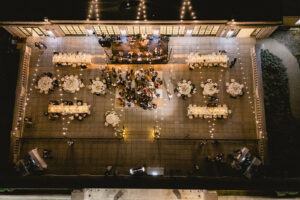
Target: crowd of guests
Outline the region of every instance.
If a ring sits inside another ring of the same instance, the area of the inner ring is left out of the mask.
[[[146,110],[149,109],[153,109],[157,108],[157,104],[153,103],[153,98],[157,98],[161,95],[156,91],[163,83],[162,79],[158,76],[158,72],[153,69],[155,68],[144,69],[140,69],[135,72],[132,68],[130,71],[127,67],[125,72],[123,73],[120,68],[117,69],[113,68],[110,70],[106,67],[101,68],[102,73],[101,75],[104,83],[105,83],[107,88],[117,88],[117,98],[119,102],[122,107],[130,107],[136,105],[141,107]]]
[[[145,110],[150,109],[156,109],[158,104],[153,103],[153,98],[157,97],[157,99],[160,95],[157,90],[163,83],[162,79],[158,77],[158,72],[155,71],[154,68],[144,69],[146,70],[142,69],[142,68],[136,71],[132,70],[126,70],[125,74],[125,78],[120,75],[117,78],[117,82],[116,82],[118,90],[119,99],[121,106],[126,107],[124,106],[130,107],[133,105],[137,105]]]

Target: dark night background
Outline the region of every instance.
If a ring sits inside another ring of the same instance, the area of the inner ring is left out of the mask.
[[[262,20],[281,20],[281,15],[297,15],[297,11],[299,14],[300,2],[291,0],[285,1],[261,0],[244,1],[238,0],[230,1],[192,0],[193,9],[196,13],[198,19],[231,19],[233,18],[239,21]],[[5,5],[3,4],[0,9],[0,20],[40,21],[45,17],[51,19],[67,19],[86,20],[88,5],[89,0],[45,0],[41,1],[35,0],[19,1],[5,1]],[[129,0],[132,4],[132,9],[126,10],[121,8],[126,0],[99,0],[100,18],[104,20],[126,20],[135,19],[136,15],[136,8],[139,1],[133,0]],[[148,20],[177,20],[179,16],[179,12],[181,4],[181,0],[152,0],[147,2],[146,0]]]

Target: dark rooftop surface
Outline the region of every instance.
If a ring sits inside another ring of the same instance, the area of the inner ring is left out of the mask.
[[[263,0],[241,1],[236,0],[232,1],[209,1],[191,0],[192,5],[198,20],[229,20],[233,18],[237,21],[273,21],[282,20],[282,15],[299,15],[299,9],[300,5],[299,1],[288,0],[283,3],[281,1]],[[46,17],[51,20],[85,20],[87,16],[89,4],[90,0],[45,0],[41,1],[35,0],[24,1],[18,0],[16,1],[9,1],[1,2],[0,11],[0,20],[5,21],[42,21]],[[98,0],[101,20],[132,20],[136,19],[137,9],[139,1],[135,0],[129,0],[131,6],[130,9],[125,9],[124,6],[128,0]],[[147,14],[147,20],[178,20],[182,0],[146,0]]]

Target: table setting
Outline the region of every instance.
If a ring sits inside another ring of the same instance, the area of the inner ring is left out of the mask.
[[[230,83],[226,83],[227,88],[226,91],[229,94],[233,97],[241,96],[243,95],[243,91],[244,85],[237,82],[233,79],[232,78]]]
[[[119,125],[120,119],[118,115],[117,115],[115,111],[107,111],[105,114],[105,120],[106,118],[105,125],[106,126],[112,125],[110,126],[115,127]]]
[[[193,68],[194,66],[201,67],[203,66],[206,67],[216,66],[227,67],[228,60],[228,56],[226,54],[222,53],[217,53],[213,52],[212,54],[204,54],[204,55],[197,52],[191,52],[188,56],[187,60],[185,61],[191,65],[190,68]]]
[[[61,80],[63,82],[62,85],[61,85],[64,90],[71,93],[74,93],[80,90],[80,88],[84,87],[84,85],[81,79],[79,79],[77,75],[68,75],[64,76]]]
[[[80,52],[74,53],[64,53],[60,52],[58,53],[54,53],[52,60],[53,63],[56,64],[66,65],[70,65],[74,67],[81,65],[85,65],[93,63],[92,62],[92,56],[89,54],[84,53]]]
[[[201,83],[201,87],[203,88],[203,95],[212,96],[218,93],[219,93],[219,89],[217,88],[218,84],[217,83],[213,83],[212,79],[206,79],[208,80],[204,83]]]
[[[175,90],[176,93],[177,91],[177,96],[180,97],[182,97],[184,100],[186,97],[190,97],[189,98],[194,94],[196,93],[196,89],[194,83],[193,85],[191,81],[183,80],[182,81],[177,83],[178,87]]]
[[[106,91],[105,91],[107,87],[106,88],[106,84],[105,81],[101,81],[100,78],[97,77],[95,80],[91,80],[91,82],[92,84],[88,86],[91,90],[91,93],[98,95],[102,94],[103,95],[107,94],[106,93]]]
[[[222,118],[226,119],[228,116],[228,114],[231,114],[231,110],[229,110],[226,104],[213,107],[203,106],[199,106],[190,104],[187,109],[187,115],[190,119],[197,118],[205,118],[203,119],[212,118]]]
[[[51,100],[48,105],[48,112],[44,113],[50,120],[54,120],[61,117],[61,116],[70,115],[69,118],[71,120],[78,119],[76,120],[81,121],[89,115],[91,114],[90,109],[90,105],[89,105],[81,100],[73,101],[63,100],[61,101]]]
[[[49,92],[50,91],[54,89],[57,85],[57,80],[54,76],[53,78],[51,73],[44,73],[43,76],[40,77],[36,83],[35,88],[38,89],[40,93],[48,94]]]

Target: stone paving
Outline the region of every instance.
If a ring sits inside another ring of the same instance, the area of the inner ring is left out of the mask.
[[[36,90],[28,91],[30,97],[26,111],[26,115],[33,118],[33,128],[24,128],[21,154],[23,158],[31,148],[37,147],[41,150],[45,148],[52,150],[53,160],[46,160],[49,165],[49,174],[103,174],[106,165],[115,165],[121,173],[127,174],[129,168],[145,164],[149,166],[156,166],[165,167],[168,174],[174,171],[179,175],[187,175],[193,168],[193,164],[198,162],[202,166],[199,174],[204,175],[217,175],[221,171],[212,168],[206,163],[204,158],[211,153],[222,152],[226,154],[232,153],[233,150],[246,146],[250,148],[253,154],[257,154],[257,146],[252,99],[252,74],[250,52],[250,48],[256,44],[254,39],[196,38],[177,38],[170,38],[169,48],[173,50],[169,64],[154,67],[162,70],[166,87],[172,92],[178,81],[183,79],[190,80],[196,84],[197,92],[193,97],[184,101],[175,95],[170,101],[167,97],[165,87],[163,93],[164,105],[155,110],[145,111],[140,108],[115,108],[115,91],[111,91],[105,96],[92,95],[87,88],[83,88],[75,94],[64,93],[57,89],[49,95],[41,94]],[[81,70],[77,68],[67,67],[58,68],[52,65],[52,57],[53,51],[73,52],[81,51],[102,57],[102,59],[95,60],[96,64],[106,63],[103,49],[98,43],[96,38],[90,37],[66,37],[64,38],[46,38],[44,42],[48,48],[42,53],[34,47],[31,59],[29,83],[30,87],[38,59],[40,59],[38,70],[38,74],[45,72],[52,72],[54,76],[72,74],[78,74],[87,86],[89,78],[94,78],[100,74],[98,69]],[[227,104],[232,113],[227,120],[220,120],[188,119],[186,115],[188,104],[205,105],[207,100],[202,94],[200,83],[210,78],[220,85],[219,99],[221,104]],[[64,99],[73,100],[75,96],[91,105],[91,116],[80,122],[75,120],[68,125],[62,120],[51,121],[42,114],[47,111],[47,105],[50,100]],[[237,57],[238,61],[232,69],[210,68],[196,69],[190,72],[183,58],[176,57],[176,55],[183,55],[196,50],[202,53],[216,52],[221,49],[225,49],[228,53],[230,59]],[[126,137],[124,141],[113,140],[114,134],[113,128],[104,126],[104,116],[105,112],[114,109],[121,117],[121,125],[126,128]],[[234,99],[230,98],[226,93],[225,83],[229,82],[232,77],[247,86],[244,97]],[[217,147],[210,142],[203,148],[199,148],[200,139],[211,139],[211,131],[213,131],[214,139],[219,139],[220,143]],[[154,125],[161,127],[161,141],[153,141],[151,134]],[[69,148],[62,134],[62,127],[68,127],[66,138],[74,139],[74,146]],[[33,40],[28,40],[28,46],[32,45]],[[144,67],[139,65],[134,65],[128,67]]]

